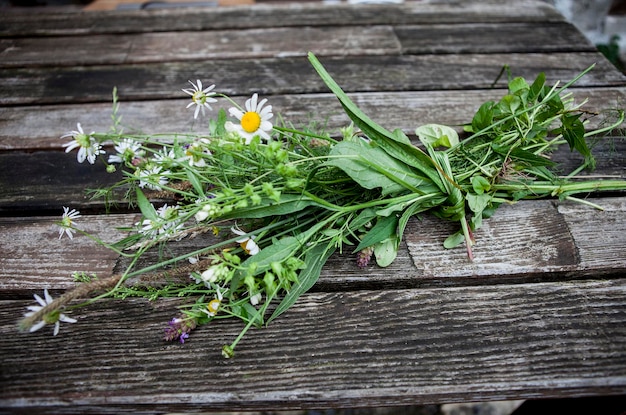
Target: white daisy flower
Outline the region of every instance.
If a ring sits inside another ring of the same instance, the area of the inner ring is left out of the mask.
[[[132,139],[128,138],[123,140],[118,144],[113,147],[118,154],[108,156],[108,163],[117,163],[130,162],[136,157],[140,156],[141,144]]]
[[[246,236],[242,238],[236,240],[236,242],[240,244],[241,248],[249,255],[255,255],[259,253],[260,249],[254,240],[256,236]],[[248,234],[240,229],[236,226],[231,227],[231,231],[237,235],[242,236]]]
[[[88,134],[84,133],[80,123],[77,123],[77,130],[71,131],[61,136],[61,138],[72,137],[73,140],[61,146],[66,147],[65,153],[68,153],[74,149],[78,148],[77,159],[79,163],[84,162],[86,158],[90,164],[94,164],[97,155],[106,153],[92,135],[96,132],[92,132]]]
[[[136,226],[140,227],[138,231],[142,234],[148,237],[153,238],[158,235],[175,233],[183,227],[184,223],[180,220],[179,215],[178,206],[169,206],[166,204],[156,210],[158,216],[155,220],[149,219],[145,219],[141,222],[135,223]]]
[[[204,146],[210,142],[205,139],[201,139],[197,141],[186,146],[185,153],[185,157],[189,162],[190,166],[201,167],[206,167],[206,156],[210,156],[212,155],[211,151]]]
[[[168,178],[165,176],[171,172],[167,171],[169,170],[161,171],[163,169],[159,166],[151,166],[147,168],[142,170],[138,170],[134,173],[138,176],[139,182],[139,187],[158,191],[162,190],[162,186],[166,185],[168,182]]]
[[[176,161],[177,157],[173,148],[164,147],[152,155],[152,161],[156,164],[161,166],[168,167],[172,165]]]
[[[211,97],[215,95],[215,92],[210,92],[215,88],[215,84],[203,89],[201,80],[197,80],[197,84],[195,84],[191,81],[187,81],[193,86],[193,89],[182,89],[182,91],[191,96],[192,102],[188,104],[186,108],[190,108],[194,105],[196,105],[194,116],[195,120],[198,116],[201,110],[204,117],[205,113],[205,108],[210,110],[212,109],[209,103],[217,102],[217,99]]]
[[[169,206],[166,204],[157,209],[157,213],[162,220],[163,218],[163,223],[160,230],[160,233],[174,233],[180,230],[184,225],[179,217],[179,206]]]
[[[258,95],[255,93],[251,98],[246,101],[245,105],[246,113],[235,107],[229,108],[229,113],[240,121],[238,125],[229,121],[225,125],[226,130],[230,132],[235,132],[245,139],[245,143],[249,144],[253,138],[257,135],[266,140],[270,140],[270,136],[268,133],[272,131],[273,125],[269,120],[273,117],[272,109],[271,105],[264,106],[268,99],[264,99],[258,102]]]
[[[59,238],[60,240],[65,233],[70,239],[73,239],[73,232],[76,232],[73,228],[73,221],[76,219],[81,217],[80,212],[74,209],[70,209],[67,207],[63,207],[64,211],[60,225]]]
[[[216,298],[215,298],[208,303],[206,310],[203,310],[205,313],[212,317],[216,315],[223,299],[223,296],[220,290],[219,286],[217,287],[216,288]]]
[[[75,323],[77,320],[70,318],[56,310],[44,315],[42,320],[32,326],[29,330],[31,332],[37,331],[47,324],[54,324],[54,329],[53,334],[55,337],[58,333],[60,328],[60,322]],[[28,306],[27,308],[29,312],[25,313],[25,317],[31,316],[53,302],[53,298],[49,294],[47,289],[45,289],[43,299],[35,293],[34,298],[40,306]]]

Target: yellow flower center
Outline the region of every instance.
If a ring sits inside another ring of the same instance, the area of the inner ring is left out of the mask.
[[[217,312],[219,308],[221,302],[217,299],[212,299],[207,306],[208,311],[213,315],[215,315]]]
[[[193,93],[192,99],[193,101],[198,104],[203,105],[206,101],[207,97],[205,93],[202,91],[197,91]]]
[[[241,125],[244,130],[249,133],[252,133],[258,130],[261,124],[261,119],[260,115],[256,112],[251,112],[249,111],[244,114],[241,120]]]

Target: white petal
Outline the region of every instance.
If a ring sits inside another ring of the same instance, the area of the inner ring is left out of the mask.
[[[248,111],[256,111],[257,107],[258,95],[257,93],[254,93],[252,97],[246,101],[246,102],[245,106]]]
[[[34,295],[35,300],[42,306],[42,307],[47,305],[46,301],[43,300],[39,295],[35,294]]]
[[[76,319],[69,317],[63,314],[60,314],[59,318],[59,322],[60,321],[68,323],[76,323],[77,321]]]
[[[230,115],[235,117],[239,120],[241,120],[244,114],[242,111],[237,108],[233,107],[232,106],[229,110]]]
[[[34,332],[40,329],[47,324],[43,321],[41,321],[30,327],[29,332]]]
[[[46,302],[46,304],[48,304],[52,303],[53,299],[49,293],[47,289],[44,289],[44,295]]]

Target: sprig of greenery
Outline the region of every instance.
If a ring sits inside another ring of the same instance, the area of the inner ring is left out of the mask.
[[[94,147],[108,140],[114,143],[117,154],[109,158],[108,171],[113,171],[113,163],[121,163],[125,175],[120,182],[98,193],[107,196],[123,191],[142,214],[141,220],[128,230],[131,234],[112,244],[101,243],[127,258],[124,273],[104,280],[77,273],[81,292],[90,293],[107,288],[85,304],[110,296],[118,298],[143,297],[153,300],[163,297],[190,297],[194,301],[181,307],[182,315],[169,322],[164,338],[183,342],[195,327],[220,318],[239,318],[246,324],[239,336],[222,350],[225,357],[233,357],[235,348],[250,327],[268,324],[282,314],[317,282],[324,265],[333,253],[349,249],[358,256],[358,266],[367,266],[373,256],[380,267],[393,263],[409,219],[424,211],[459,224],[459,231],[448,237],[442,246],[450,249],[465,243],[470,261],[477,228],[503,204],[537,197],[557,197],[599,206],[575,197],[588,192],[626,190],[626,180],[573,180],[579,170],[596,166],[587,139],[615,128],[624,121],[623,111],[612,125],[587,132],[581,104],[576,105],[568,89],[592,67],[561,87],[547,85],[542,73],[530,84],[522,78],[509,78],[508,91],[499,101],[485,102],[464,129],[470,136],[461,140],[455,128],[434,124],[416,126],[415,133],[421,145],[416,147],[402,130],[389,131],[367,116],[344,92],[313,54],[309,54],[310,63],[341,104],[353,124],[341,130],[342,140],[334,140],[328,132],[283,125],[260,131],[269,111],[254,96],[244,107],[237,105],[229,112],[240,117],[240,130],[235,129],[225,111],[221,110],[202,134],[144,135],[122,135],[117,94],[114,90],[113,132],[93,135]],[[555,175],[556,164],[549,157],[558,146],[566,144],[585,158],[581,168],[565,177]],[[60,309],[77,296],[67,295],[28,318],[26,327]],[[194,104],[205,107],[213,93],[199,82],[188,92]],[[209,240],[189,249],[177,241],[200,236]],[[91,137],[81,132],[81,143],[91,145]],[[246,134],[257,127],[260,134]],[[270,315],[271,303],[277,303]]]

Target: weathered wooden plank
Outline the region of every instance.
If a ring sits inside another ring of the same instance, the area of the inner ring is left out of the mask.
[[[542,274],[551,273],[579,278],[586,275],[600,276],[626,266],[626,255],[621,248],[626,244],[626,237],[618,230],[626,223],[623,219],[626,209],[622,198],[597,200],[606,210],[600,211],[568,201],[556,203],[551,201],[520,202],[514,206],[504,206],[475,232],[477,243],[473,248],[475,259],[469,263],[464,249],[446,250],[441,249],[444,239],[459,228],[455,224],[445,223],[433,217],[425,216],[422,221],[413,221],[408,225],[405,239],[419,278],[429,279],[434,278],[444,280],[460,276],[480,279],[484,275],[498,274],[502,277],[522,275],[530,280],[542,278]]]
[[[442,245],[445,238],[458,230],[458,226],[427,215],[409,222],[397,261],[392,266],[382,269],[373,264],[364,270],[356,266],[356,257],[348,252],[334,256],[323,270],[317,290],[332,290],[363,288],[434,286],[456,286],[464,284],[497,284],[505,282],[526,282],[622,275],[626,270],[626,254],[622,249],[626,244],[626,201],[622,198],[593,199],[606,209],[601,212],[588,207],[572,206],[574,202],[524,201],[512,206],[504,206],[476,232],[475,259],[469,263],[464,246],[446,251]],[[70,276],[73,271],[95,272],[102,278],[110,275],[116,255],[107,255],[84,237],[77,236],[72,240],[58,240],[58,231],[54,223],[60,216],[52,218],[5,218],[0,221],[0,250],[9,254],[0,259],[0,291],[5,295],[23,295],[27,290],[39,288],[68,289],[75,285]],[[138,221],[136,214],[135,215],[88,216],[79,220],[86,230],[103,234],[102,238],[110,242],[125,236],[112,228],[124,225],[129,226]],[[180,254],[211,245],[211,236],[200,236],[168,245],[173,254]],[[163,252],[146,255],[145,266],[151,265]]]
[[[310,50],[320,55],[391,55],[400,53],[419,54],[446,53],[592,52],[596,50],[575,27],[569,24],[522,23],[510,24],[469,24],[463,25],[391,26],[387,25],[359,26],[293,27],[212,31],[158,32],[132,34],[54,37],[29,37],[0,39],[0,47],[3,51],[2,67],[91,65],[220,59],[305,56]],[[493,42],[494,37],[500,41]]]
[[[400,128],[408,134],[414,134],[415,127],[429,123],[436,123],[455,126],[469,122],[482,103],[489,100],[499,100],[504,94],[503,90],[445,91],[421,91],[361,93],[349,94],[355,103],[374,120],[391,129]],[[61,135],[75,128],[77,122],[81,123],[85,130],[103,132],[109,131],[111,124],[111,105],[102,103],[73,105],[0,107],[0,150],[60,149],[65,140],[58,139]],[[186,109],[187,99],[121,102],[120,111],[127,132],[138,131],[149,134],[154,133],[202,131],[201,120],[194,121],[192,113]],[[326,125],[332,134],[348,124],[349,120],[334,95],[332,94],[278,95],[269,97],[275,114],[281,114],[284,120],[298,126],[309,125],[312,121]],[[620,108],[626,100],[626,87],[612,88],[575,88],[573,92],[578,102],[588,98],[585,108],[590,111],[601,111],[612,108]],[[590,117],[589,128],[606,121],[605,115]],[[215,110],[229,107],[228,103],[223,100],[212,106]],[[243,104],[245,97],[231,97]]]
[[[499,25],[470,23],[453,25],[428,25],[395,26],[394,29],[402,45],[403,53],[443,53],[510,52],[535,52],[592,51],[596,49],[573,25],[564,22],[560,24],[539,22],[531,25],[524,23],[510,23]]]
[[[306,56],[309,50],[322,55],[399,54],[400,48],[391,26],[379,26],[287,27],[256,29],[191,32],[169,32],[73,37],[60,37],[0,39],[0,47],[3,51],[2,67],[37,66],[61,66],[119,64],[189,60],[203,61],[219,59]]]
[[[596,210],[585,209],[583,205],[567,203],[558,205],[558,212],[568,224],[568,228],[573,238],[577,241],[579,261],[580,265],[583,269],[591,269],[600,266],[610,266],[625,259],[624,250],[626,243],[623,233],[618,230],[621,225],[626,222],[624,212],[626,208],[624,200],[616,199],[607,204],[607,210],[601,213]]]
[[[399,24],[465,23],[469,21],[479,23],[557,21],[565,20],[552,6],[538,0],[528,0],[504,2],[495,0],[489,1],[474,1],[436,2],[423,1],[410,2],[400,5],[361,5],[305,3],[275,4],[258,4],[251,6],[210,8],[187,8],[152,10],[67,13],[48,13],[36,16],[29,12],[24,13],[6,11],[0,24],[0,36],[84,35],[89,34],[206,30],[291,26],[370,25],[392,22]]]
[[[230,343],[242,328],[240,322],[224,321],[194,331],[184,345],[162,343],[162,329],[175,313],[172,302],[106,301],[82,311],[76,324],[65,324],[57,337],[50,336],[48,327],[34,334],[16,333],[15,322],[31,301],[0,301],[0,332],[4,339],[0,348],[5,357],[0,364],[0,407],[47,413],[102,413],[139,411],[152,412],[245,409],[289,409],[420,404],[444,402],[613,394],[626,393],[626,281],[612,280],[411,290],[393,290],[306,294],[294,307],[264,330],[251,330],[237,348],[235,359],[225,360],[220,356],[221,345]]]
[[[24,294],[25,284],[37,289],[62,287],[68,289],[76,286],[71,273],[84,271],[89,274],[94,273],[101,277],[111,275],[118,259],[119,255],[111,250],[104,248],[86,237],[77,235],[71,240],[66,236],[59,240],[59,228],[56,224],[61,218],[62,208],[56,217],[0,217],[0,221],[2,256],[0,256],[0,276],[1,296],[5,298]],[[131,226],[140,218],[136,215],[128,214],[126,215],[93,216],[85,215],[77,220],[83,230],[92,234],[109,243],[114,242],[124,237],[125,233],[118,230],[119,227]]]
[[[102,164],[94,165],[77,163],[76,155],[58,151],[50,152],[37,151],[32,153],[14,152],[0,154],[0,190],[3,194],[0,198],[0,215],[24,215],[28,212],[39,214],[57,214],[63,206],[70,206],[84,210],[92,210],[103,211],[103,200],[92,198],[88,191],[107,187],[123,179],[122,171],[111,174],[106,172]],[[118,192],[112,202],[123,199],[123,192]]]
[[[30,68],[5,68],[0,70],[0,83],[5,86],[0,92],[0,104],[5,105],[80,103],[85,102],[110,102],[113,86],[117,87],[123,101],[177,98],[188,80],[202,79],[204,83],[215,83],[220,92],[233,96],[257,93],[268,94],[318,93],[327,90],[305,57],[279,58],[234,60],[216,59],[200,62],[194,61],[141,64]],[[357,56],[343,57],[319,56],[324,64],[346,92],[482,89],[491,88],[504,65],[508,65],[513,75],[533,80],[540,72],[545,72],[547,82],[566,81],[573,78],[590,65],[597,63],[596,67],[576,84],[581,87],[617,86],[626,84],[626,78],[597,52],[583,53],[484,54],[462,55],[393,55],[385,57],[384,73],[380,73],[380,56]],[[506,86],[506,75],[495,85]]]

